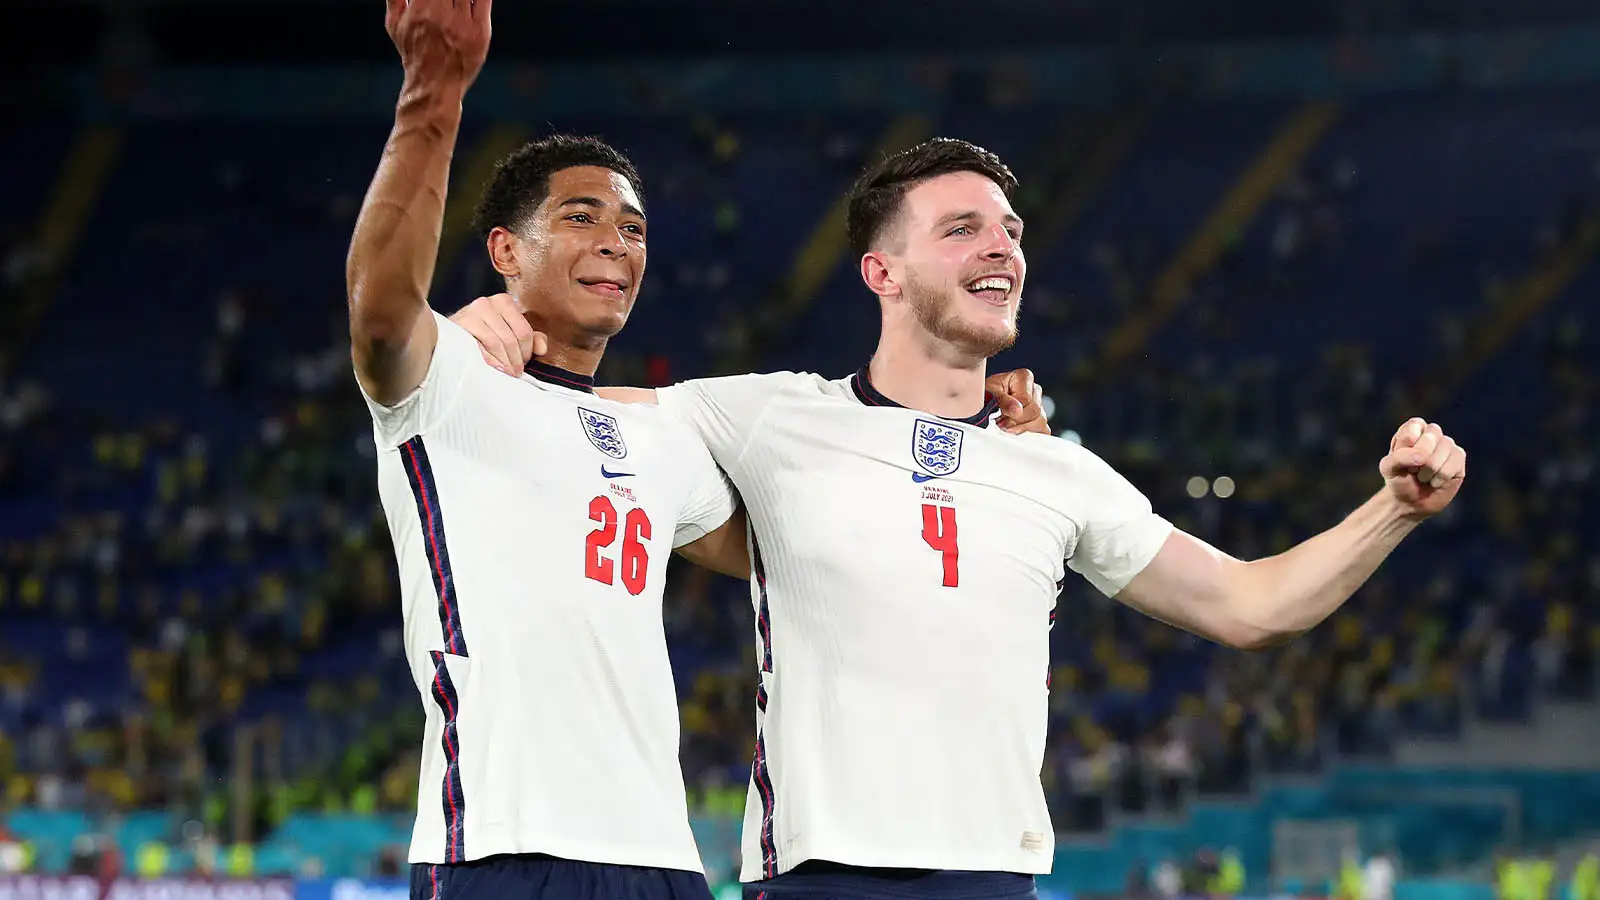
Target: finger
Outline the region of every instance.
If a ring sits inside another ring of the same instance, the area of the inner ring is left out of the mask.
[[[1421,436],[1426,425],[1425,420],[1420,417],[1411,417],[1397,431],[1391,442],[1391,450],[1412,446]]]
[[[1418,473],[1418,481],[1436,489],[1442,487],[1449,478],[1444,472],[1445,466],[1456,449],[1453,440],[1444,436],[1437,444],[1430,456]]]
[[[1018,369],[1009,373],[1007,384],[1007,393],[1024,403],[1028,402],[1033,396],[1036,385],[1033,373],[1028,369]]]
[[[483,349],[494,356],[504,369],[513,372],[522,370],[522,363],[515,339],[506,323],[484,301],[485,297],[459,311],[453,319],[479,342]]]
[[[1464,480],[1466,473],[1466,450],[1457,444],[1450,459],[1446,464],[1445,474],[1452,480]]]
[[[534,357],[541,357],[545,355],[549,352],[549,342],[548,337],[544,333],[535,331],[532,334],[530,341],[530,351]]]
[[[509,324],[503,319],[489,315],[484,321],[494,336],[495,345],[498,349],[497,355],[505,366],[514,371],[519,371],[524,367],[526,360],[522,353],[522,349]]]
[[[479,347],[481,356],[488,365],[505,374],[512,375],[496,357],[480,344]]]
[[[507,293],[490,296],[487,303],[493,314],[503,320],[515,340],[521,363],[525,364],[534,354],[532,343],[534,332],[514,299]]]
[[[1004,417],[1014,421],[1024,417],[1024,404],[1011,394],[1002,394],[997,397],[998,405]]]
[[[1439,443],[1439,436],[1424,432],[1418,440],[1408,448],[1404,456],[1412,467],[1422,467],[1431,456]]]

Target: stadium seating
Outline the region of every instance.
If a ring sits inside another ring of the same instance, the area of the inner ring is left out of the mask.
[[[258,871],[369,874],[404,835],[415,789],[416,697],[399,648],[387,536],[375,514],[367,420],[347,377],[339,264],[385,124],[144,123],[130,128],[85,242],[16,377],[0,387],[11,476],[0,478],[0,773],[9,777],[10,831],[36,842],[42,869],[68,867],[77,835],[104,830],[128,855],[154,840],[180,847],[171,866],[207,865],[188,820],[228,844],[244,822]],[[1503,290],[1595,216],[1593,158],[1554,138],[1582,127],[1592,92],[1351,102],[1301,174],[1242,234],[1130,369],[1086,368],[1103,336],[1138,309],[1153,276],[1293,110],[1278,100],[1198,100],[1166,107],[1055,246],[1034,247],[1024,336],[1000,364],[1031,365],[1052,392],[1056,422],[1128,473],[1174,521],[1241,555],[1267,554],[1332,523],[1376,485],[1373,467],[1398,419]],[[1133,862],[1229,844],[1262,873],[1273,819],[1351,817],[1386,833],[1423,870],[1483,855],[1502,835],[1503,821],[1434,807],[1366,809],[1350,797],[1446,777],[1333,767],[1338,759],[1383,758],[1402,734],[1454,735],[1467,716],[1522,717],[1548,694],[1592,699],[1600,575],[1577,549],[1596,546],[1594,451],[1574,437],[1594,425],[1598,275],[1587,271],[1427,415],[1444,420],[1483,461],[1459,507],[1420,535],[1335,619],[1289,649],[1245,657],[1137,617],[1074,583],[1062,595],[1046,782],[1059,828],[1093,837],[1064,844],[1056,866],[1085,890],[1115,890]],[[710,373],[761,324],[754,298],[771,297],[882,124],[843,114],[555,123],[600,133],[634,153],[649,183],[653,255],[649,288],[602,377],[636,381],[654,356],[678,378]],[[684,762],[699,803],[742,785],[750,761],[749,610],[742,586],[678,569],[670,593],[668,625],[685,719]],[[765,365],[847,373],[869,354],[876,313],[839,258],[782,346],[758,348]],[[994,145],[1027,177],[1050,160],[1050,137],[1022,126],[1058,111],[948,114],[928,126]],[[1512,772],[1495,783],[1525,795],[1530,835],[1599,825],[1593,778],[1538,785]],[[0,175],[7,219],[45,202],[43,189],[17,172],[50,170],[71,129],[5,139],[25,164]],[[490,287],[470,247],[446,266],[444,308]],[[216,787],[245,761],[253,788],[246,799]],[[1270,788],[1276,773],[1326,774],[1313,788]],[[702,836],[724,847],[726,817],[706,816]],[[48,405],[17,404],[30,383],[48,391]],[[1209,483],[1224,474],[1239,482],[1227,501]],[[481,125],[462,136],[467,153],[486,136]],[[1255,793],[1248,809],[1214,799]]]

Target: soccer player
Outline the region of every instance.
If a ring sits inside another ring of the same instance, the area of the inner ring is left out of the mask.
[[[575,898],[710,898],[689,824],[678,752],[678,715],[662,621],[663,582],[670,550],[738,577],[748,573],[744,529],[732,493],[699,439],[658,408],[607,401],[592,392],[592,374],[611,336],[623,327],[638,291],[646,263],[646,220],[638,175],[625,156],[597,141],[559,136],[527,145],[503,160],[478,210],[492,264],[549,335],[544,359],[507,379],[484,365],[473,337],[432,311],[427,303],[463,97],[483,64],[489,40],[491,0],[388,0],[386,26],[403,59],[405,75],[392,131],[357,222],[347,264],[352,355],[378,446],[378,484],[399,564],[407,658],[427,712],[418,809],[410,852],[412,900]]]
[[[744,873],[747,898],[1034,897],[1033,875],[1050,871],[1054,836],[1039,779],[1047,721],[1048,632],[1059,587],[1070,568],[1107,595],[1158,619],[1235,648],[1260,648],[1284,641],[1318,624],[1352,594],[1410,531],[1453,501],[1465,476],[1465,452],[1436,425],[1412,418],[1399,428],[1379,466],[1383,487],[1340,524],[1274,557],[1243,562],[1171,526],[1135,487],[1083,446],[1042,436],[1002,437],[985,428],[992,410],[985,391],[986,359],[1012,344],[1026,271],[1021,222],[1009,203],[1017,181],[997,156],[965,142],[938,138],[884,159],[863,173],[850,194],[848,228],[863,280],[882,308],[881,342],[868,365],[846,379],[788,372],[697,380],[653,392],[622,388],[615,396],[659,405],[694,428],[741,494],[749,519],[760,666],[757,740],[744,833]],[[489,350],[505,297],[479,299],[460,315]]]

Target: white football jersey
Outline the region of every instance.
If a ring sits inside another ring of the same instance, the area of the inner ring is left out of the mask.
[[[535,364],[519,381],[486,366],[472,336],[437,313],[439,336],[427,376],[418,390],[391,408],[368,399],[378,451],[378,485],[397,555],[408,660],[427,713],[417,815],[409,859],[421,863],[456,863],[498,854],[540,853],[578,860],[700,871],[679,762],[679,720],[662,619],[663,583],[671,551],[725,524],[734,509],[734,496],[699,440],[658,408],[600,400],[586,377]]]
[[[1040,779],[1046,737],[1050,624],[1067,566],[1108,595],[1116,593],[1153,558],[1172,529],[1137,489],[1086,448],[1048,436],[987,430],[994,404],[966,420],[948,420],[899,406],[872,388],[863,371],[845,380],[785,372],[690,381],[658,392],[661,406],[692,424],[743,497],[751,525],[759,660],[758,733],[744,831],[742,880],[768,879],[812,858],[854,866],[1048,873],[1053,859],[1053,832]]]

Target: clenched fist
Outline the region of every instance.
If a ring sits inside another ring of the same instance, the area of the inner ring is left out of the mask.
[[[452,87],[465,92],[482,69],[490,41],[492,0],[386,0],[386,28],[402,59],[407,86],[413,88]]]
[[[1392,439],[1389,454],[1380,462],[1380,471],[1392,496],[1399,501],[1407,516],[1419,520],[1433,516],[1449,505],[1458,493],[1466,473],[1466,452],[1436,424],[1429,423],[1419,417],[1404,422]]]

